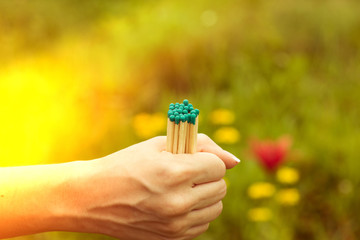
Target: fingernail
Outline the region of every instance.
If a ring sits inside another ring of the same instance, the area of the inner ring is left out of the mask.
[[[241,160],[236,157],[236,156],[231,153],[227,151],[225,152],[229,153],[230,156],[231,154],[232,159],[238,163],[241,161]]]

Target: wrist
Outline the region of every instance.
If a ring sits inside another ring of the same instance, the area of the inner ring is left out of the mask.
[[[96,173],[97,167],[94,160],[89,161],[77,161],[61,164],[59,171],[60,175],[57,182],[53,187],[50,194],[53,198],[48,217],[48,231],[75,231],[80,232],[85,231],[82,229],[84,215],[86,215],[87,207],[91,205],[89,195],[93,191],[91,181]]]
[[[24,235],[56,230],[63,230],[66,226],[66,221],[73,212],[69,207],[67,190],[71,188],[71,183],[75,181],[79,176],[78,170],[82,169],[82,165],[87,165],[80,162],[58,164],[0,168],[0,191],[1,195],[0,204],[0,238],[5,237],[12,237],[20,235]]]

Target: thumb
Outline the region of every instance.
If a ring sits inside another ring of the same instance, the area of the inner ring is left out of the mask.
[[[210,138],[207,135],[203,134],[198,134],[197,149],[198,152],[206,152],[214,154],[218,156],[224,163],[225,164],[227,169],[230,169],[237,165],[240,161],[240,159],[239,159],[229,152],[224,150],[218,145]]]

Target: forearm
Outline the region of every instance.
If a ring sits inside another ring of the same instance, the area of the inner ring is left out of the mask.
[[[75,171],[80,170],[79,166],[82,162],[71,162],[62,164],[40,165],[21,167],[16,167],[0,168],[0,238],[4,238],[55,230],[57,224],[61,225],[67,210],[64,201],[68,192],[69,184],[76,175]]]

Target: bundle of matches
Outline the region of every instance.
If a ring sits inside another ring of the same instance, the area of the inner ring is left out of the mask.
[[[188,100],[185,99],[181,104],[177,103],[175,104],[171,103],[169,107],[168,115],[167,132],[167,151],[175,154],[192,153],[196,152],[197,139],[198,127],[198,122],[199,110],[193,108],[192,104],[190,104]]]

